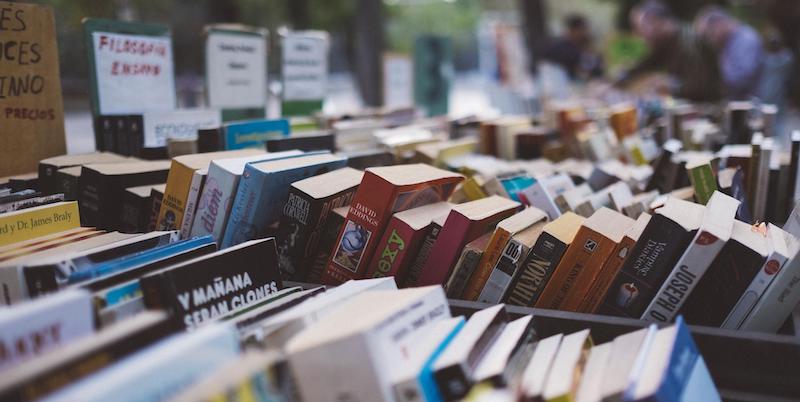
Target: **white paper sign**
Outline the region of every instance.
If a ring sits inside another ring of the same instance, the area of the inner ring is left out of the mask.
[[[383,76],[384,98],[384,106],[389,107],[404,107],[413,105],[413,64],[410,57],[402,55],[396,55],[386,54],[383,59]]]
[[[322,100],[326,96],[328,69],[328,41],[327,36],[319,34],[312,35],[302,32],[290,32],[283,37],[282,56],[283,90],[283,99],[288,101],[305,100]]]
[[[258,35],[217,32],[212,31],[208,36],[206,47],[206,62],[209,99],[209,106],[216,108],[256,108],[265,106],[267,95],[267,58],[266,37]]]
[[[165,37],[157,37],[100,32],[93,32],[94,53],[98,84],[99,110],[100,114],[135,114],[153,110],[170,110],[175,108],[176,100],[171,38]]]
[[[163,147],[167,145],[167,139],[193,139],[197,137],[198,130],[203,129],[210,129],[220,127],[222,124],[221,114],[219,110],[207,109],[188,109],[186,110],[177,110],[162,112],[148,112],[143,114],[144,147]]]

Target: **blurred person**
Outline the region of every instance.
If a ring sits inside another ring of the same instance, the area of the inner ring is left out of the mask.
[[[564,30],[564,35],[552,39],[545,46],[543,50],[542,59],[562,67],[572,80],[585,80],[602,77],[604,72],[604,63],[602,57],[592,47],[592,35],[588,20],[580,14],[570,14],[563,20]]]
[[[695,19],[694,25],[696,32],[714,46],[718,53],[718,61],[722,77],[725,97],[739,100],[746,99],[756,96],[763,69],[765,54],[761,38],[758,32],[747,24],[743,24],[718,6],[710,6],[701,10]]]
[[[721,97],[722,89],[721,76],[713,47],[700,37],[687,25],[680,22],[662,2],[653,0],[649,0],[632,8],[629,16],[634,32],[648,44],[649,54],[635,66],[629,70],[617,81],[617,85],[627,85],[649,74],[661,72],[669,75],[668,81],[658,84],[663,87],[656,89],[693,101],[718,101]]]

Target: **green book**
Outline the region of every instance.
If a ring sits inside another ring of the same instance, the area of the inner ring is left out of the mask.
[[[716,180],[711,164],[708,161],[693,165],[687,165],[686,168],[691,182],[694,189],[695,200],[700,204],[705,205],[717,189]]]

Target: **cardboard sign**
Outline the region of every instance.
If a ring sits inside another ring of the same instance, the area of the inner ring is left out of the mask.
[[[54,17],[52,8],[40,5],[0,2],[0,177],[37,170],[39,160],[66,153],[64,130],[64,118]]]
[[[90,68],[92,72],[93,102],[95,114],[109,115],[120,114],[139,114],[147,111],[172,110],[176,105],[176,99],[172,50],[172,42],[167,28],[159,25],[101,20],[88,20],[84,22],[88,43]]]
[[[283,39],[282,49],[283,101],[300,101],[321,100],[325,98],[327,87],[329,38],[327,33],[320,31],[285,32]]]
[[[167,139],[197,139],[198,130],[205,129],[212,129],[222,126],[222,121],[220,111],[213,109],[187,109],[162,112],[148,112],[143,114],[144,143],[144,147],[150,148],[167,146]]]
[[[211,28],[208,34],[206,44],[206,76],[208,88],[208,99],[210,107],[224,109],[251,108],[264,108],[267,100],[267,51],[266,30],[239,30]]]
[[[384,106],[389,107],[404,107],[413,106],[414,101],[413,96],[413,64],[411,59],[408,55],[386,53],[383,58],[383,72]]]

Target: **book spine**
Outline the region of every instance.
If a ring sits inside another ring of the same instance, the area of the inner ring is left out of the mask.
[[[513,279],[504,298],[505,302],[512,305],[531,307],[535,305],[567,250],[567,245],[557,239],[547,232],[543,232]]]
[[[217,242],[221,242],[221,236],[225,234],[223,222],[230,211],[236,194],[239,180],[237,175],[234,179],[226,170],[219,168],[212,160],[210,164],[206,179],[199,197],[190,236],[195,237],[207,235],[212,235]]]
[[[733,309],[728,315],[722,325],[722,328],[733,329],[738,329],[756,303],[764,293],[778,273],[786,264],[788,259],[777,253],[773,253],[759,270],[755,277],[736,303]]]
[[[738,329],[745,330],[775,333],[791,314],[800,301],[800,258],[795,256],[779,272]]]
[[[449,298],[460,299],[464,289],[469,279],[479,263],[484,251],[467,247],[463,251],[445,287],[445,289]]]
[[[707,231],[700,231],[678,261],[670,274],[666,279],[648,307],[640,318],[646,321],[665,322],[671,322],[674,318],[700,279],[726,243]]]
[[[149,217],[147,220],[147,227],[146,231],[150,232],[155,230],[156,225],[158,216],[163,198],[163,193],[159,191],[153,190],[151,192],[149,208],[150,210]]]
[[[795,202],[798,198],[797,190],[798,186],[798,168],[800,168],[800,137],[795,137],[793,136],[791,144],[791,158],[789,168],[789,176],[788,180],[789,184],[785,199],[785,204],[790,212],[793,207]]]
[[[69,201],[74,201],[78,199],[79,189],[79,176],[74,176],[65,174],[61,172],[56,172],[56,181],[55,185],[56,187],[55,192],[64,194],[64,200]]]
[[[78,182],[79,186],[77,201],[79,206],[81,217],[81,222],[82,226],[93,227],[100,225],[101,217],[101,194],[102,176],[98,173],[92,170],[82,169],[82,173]]]
[[[591,270],[590,261],[597,260],[592,257],[599,252],[601,242],[605,243],[600,235],[582,225],[574,240],[565,253],[561,261],[555,270],[547,286],[543,291],[535,305],[538,308],[560,309],[582,271]]]
[[[143,156],[144,141],[143,122],[143,115],[129,115],[127,118],[127,125],[129,133],[130,156],[139,157]]]
[[[521,191],[529,201],[531,206],[537,207],[545,212],[551,221],[556,219],[561,216],[561,210],[556,204],[554,200],[547,192],[542,181],[540,180],[533,185]]]
[[[323,276],[323,284],[338,284],[348,280],[360,278],[363,274],[374,253],[381,235],[390,216],[392,206],[397,195],[397,188],[388,182],[367,171],[355,195],[343,227],[339,235],[330,260]]]
[[[114,116],[114,120],[116,128],[115,133],[116,152],[122,155],[131,156],[130,138],[130,134],[128,130],[127,116]]]
[[[753,211],[753,219],[758,222],[763,222],[765,219],[767,203],[767,196],[770,191],[768,187],[770,172],[770,161],[772,153],[771,148],[763,147],[760,153],[755,180],[753,183],[756,187],[753,196],[754,200],[752,204]],[[772,189],[772,191],[777,191],[776,189]]]
[[[317,222],[326,201],[318,201],[298,190],[292,187],[282,211],[277,240],[277,245],[280,269],[285,277],[297,280],[303,269],[300,265],[303,261],[313,227]]]
[[[607,259],[585,297],[577,309],[578,312],[587,313],[594,313],[599,307],[605,297],[608,290],[615,277],[623,265],[635,244],[635,241],[625,236],[622,241],[617,246],[608,259]]]
[[[2,304],[8,306],[23,300],[28,299],[28,294],[22,272],[20,267],[16,266],[10,266],[0,269],[0,291],[2,291]]]
[[[184,165],[173,159],[168,176],[159,214],[157,224],[158,230],[174,230],[180,228],[183,221],[183,215],[186,208],[187,199],[190,189],[194,170]]]
[[[500,302],[508,287],[520,264],[527,256],[529,249],[517,241],[511,239],[506,246],[497,264],[492,271],[477,300],[480,302],[485,302],[495,304]]]
[[[25,210],[12,214],[0,215],[0,246],[11,244],[75,228],[80,227],[80,216],[77,202],[71,201],[38,208],[34,210]]]
[[[412,262],[402,285],[402,287],[417,287],[424,268],[430,256],[437,239],[443,228],[438,224],[432,223],[420,247],[419,251]]]
[[[395,277],[396,281],[401,282],[400,276],[406,272],[400,269],[413,245],[412,243],[415,237],[419,238],[411,227],[399,220],[392,218],[389,222],[383,236],[377,244],[376,251],[366,271],[366,277],[370,278],[389,277]],[[427,227],[420,231],[426,231]]]
[[[301,281],[308,277],[310,270],[320,250],[321,241],[325,233],[327,223],[332,214],[333,209],[345,206],[349,206],[355,193],[355,187],[322,203],[321,211],[317,214],[318,218],[311,231],[304,250],[299,258],[296,266],[300,268],[298,272],[298,281]],[[330,252],[333,246],[327,246],[326,252]]]
[[[497,228],[491,238],[478,266],[471,276],[462,294],[463,300],[477,300],[493,269],[497,264],[501,257],[511,237],[511,233],[501,228]]]
[[[45,294],[55,292],[59,289],[59,285],[57,281],[58,269],[56,264],[48,264],[39,266],[27,267],[21,267],[21,274],[25,282],[25,287],[30,298],[35,298]]]
[[[470,233],[470,221],[466,217],[455,211],[451,211],[434,244],[426,262],[421,271],[417,286],[442,285],[447,280],[452,268],[466,243],[474,239]]]
[[[248,240],[252,236],[255,228],[252,224],[259,197],[259,188],[264,179],[262,174],[250,165],[246,165],[242,178],[240,180],[228,219],[228,223],[225,228],[224,234],[221,239],[214,238],[221,244],[221,248],[225,248]]]
[[[180,226],[180,236],[182,239],[186,239],[190,237],[192,225],[194,221],[194,217],[199,199],[199,196],[203,187],[207,174],[205,174],[200,171],[195,171],[192,178],[181,225]]]
[[[467,374],[460,365],[454,365],[434,371],[434,378],[436,382],[443,401],[457,401],[463,399],[466,395],[472,384]]]
[[[686,232],[681,226],[660,214],[656,214],[651,219],[619,272],[612,283],[602,305],[598,311],[604,314],[624,316],[632,318],[639,318],[647,307],[675,264],[694,236],[694,232]]]
[[[689,169],[689,177],[693,187],[695,199],[699,204],[706,205],[713,192],[717,190],[715,177],[712,168],[710,164],[706,164]]]
[[[678,322],[678,332],[674,340],[667,368],[664,375],[662,382],[656,393],[654,399],[658,401],[671,401],[683,399],[685,390],[692,374],[695,364],[701,357],[694,343],[687,327],[682,322]]]
[[[323,232],[320,237],[318,249],[310,266],[311,267],[306,277],[301,280],[311,283],[320,283],[324,271],[330,258],[345,220],[340,214],[332,213],[325,223]]]

